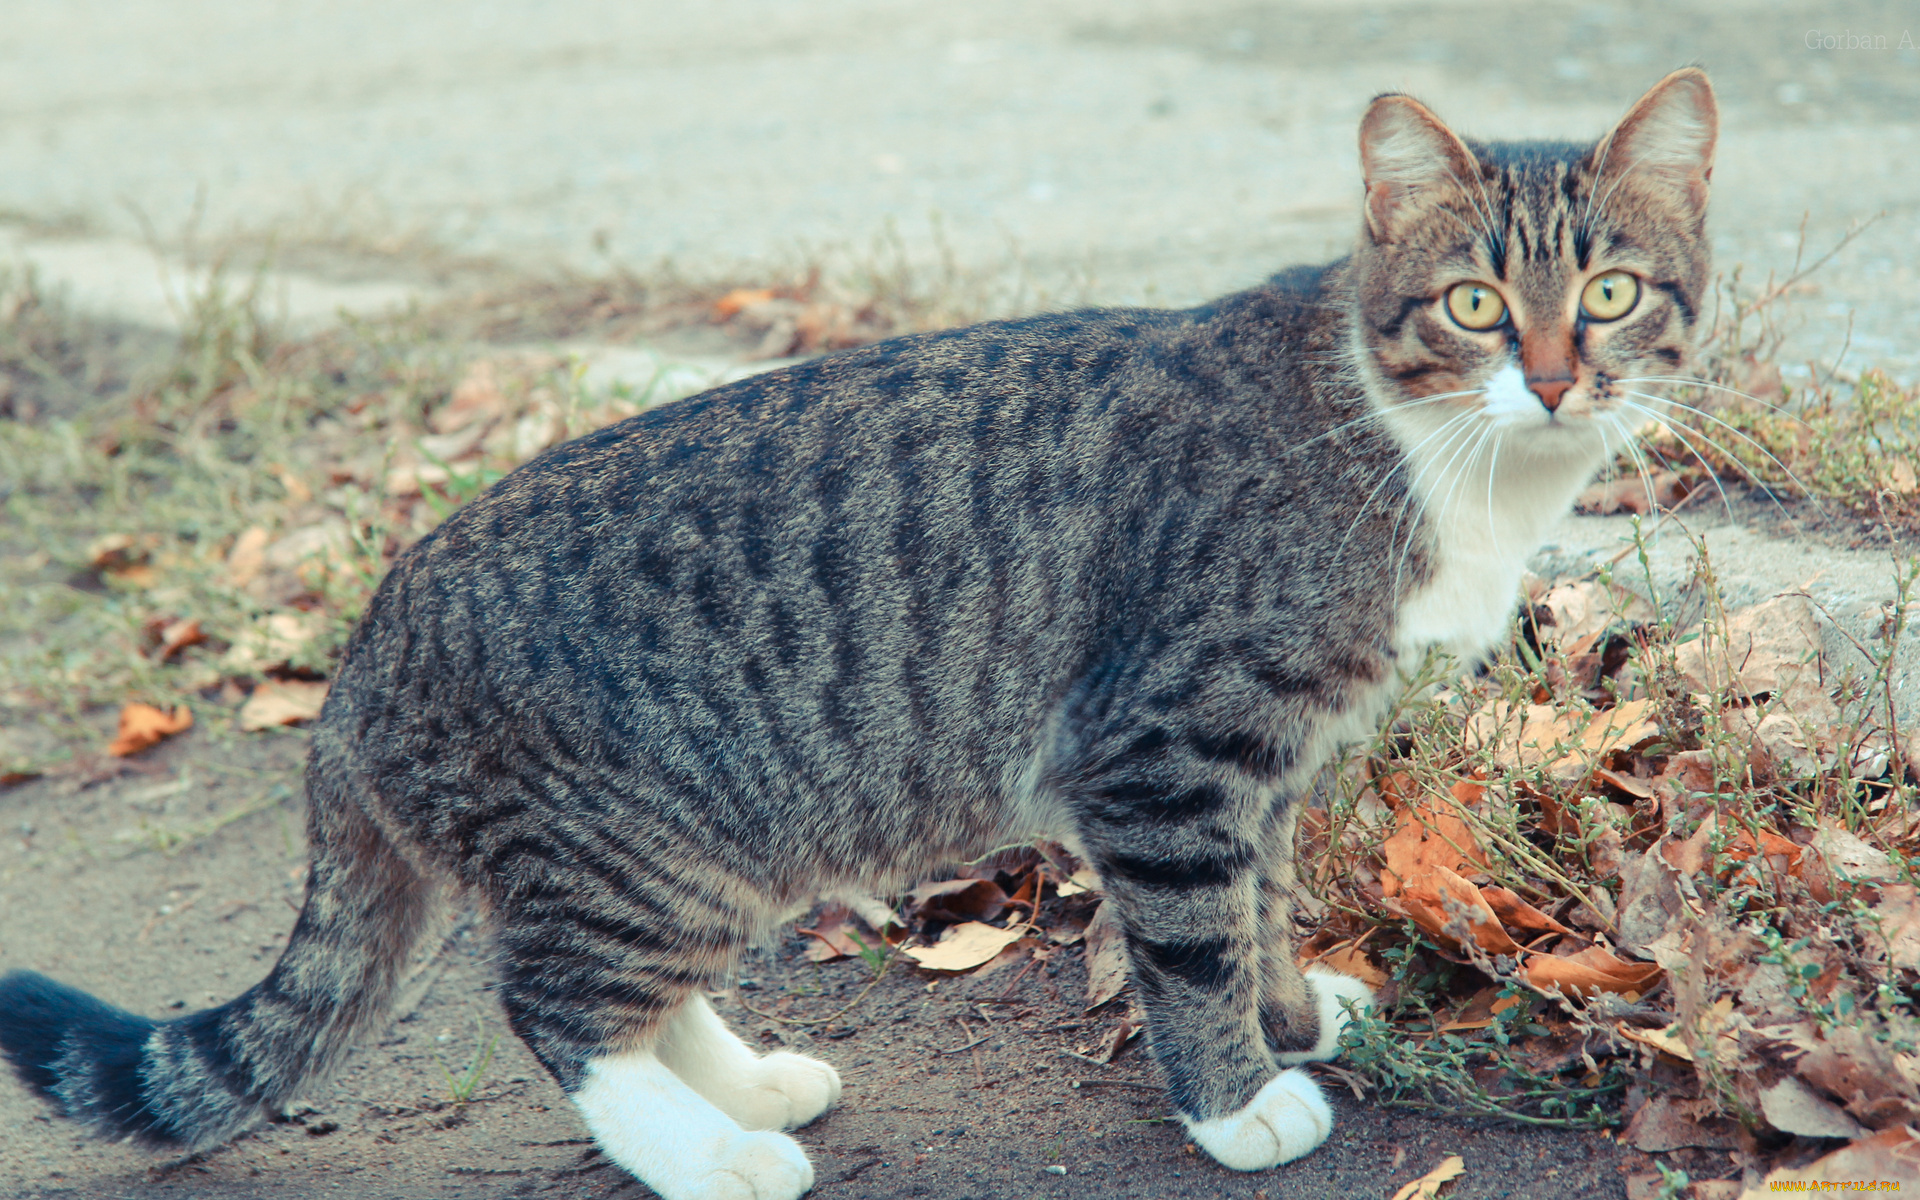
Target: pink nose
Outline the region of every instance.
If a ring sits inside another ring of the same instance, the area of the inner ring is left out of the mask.
[[[1565,393],[1573,384],[1574,380],[1570,378],[1551,378],[1547,379],[1527,379],[1527,387],[1534,392],[1548,412],[1556,412]]]

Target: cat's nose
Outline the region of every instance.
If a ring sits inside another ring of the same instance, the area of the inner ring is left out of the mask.
[[[1565,392],[1576,382],[1567,376],[1541,379],[1527,379],[1526,384],[1549,412],[1557,411]]]

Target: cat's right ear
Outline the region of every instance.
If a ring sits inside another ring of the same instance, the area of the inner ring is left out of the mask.
[[[1360,125],[1359,144],[1365,191],[1365,220],[1374,242],[1391,242],[1410,209],[1440,191],[1464,189],[1468,178],[1478,173],[1477,161],[1466,145],[1427,108],[1404,94],[1385,94],[1374,99]]]

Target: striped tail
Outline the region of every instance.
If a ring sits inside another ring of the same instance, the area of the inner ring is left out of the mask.
[[[313,861],[305,904],[280,960],[265,980],[226,1005],[162,1022],[128,1013],[36,973],[17,971],[0,978],[0,1048],[25,1082],[73,1119],[87,1123],[102,1135],[200,1149],[226,1141],[261,1117],[284,1109],[302,1086],[328,1073],[361,1034],[385,1016],[411,959],[442,926],[441,890],[420,875],[342,790],[343,779],[322,770],[317,755],[309,773]]]

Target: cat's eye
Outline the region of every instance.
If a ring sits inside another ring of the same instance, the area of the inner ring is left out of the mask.
[[[1592,320],[1611,321],[1622,317],[1634,307],[1639,295],[1639,283],[1636,277],[1624,271],[1615,270],[1597,276],[1587,284],[1582,294],[1582,312]]]
[[[1447,309],[1455,321],[1466,329],[1478,331],[1489,330],[1500,324],[1506,315],[1506,305],[1497,291],[1487,285],[1478,283],[1460,283],[1451,288],[1446,297]]]

